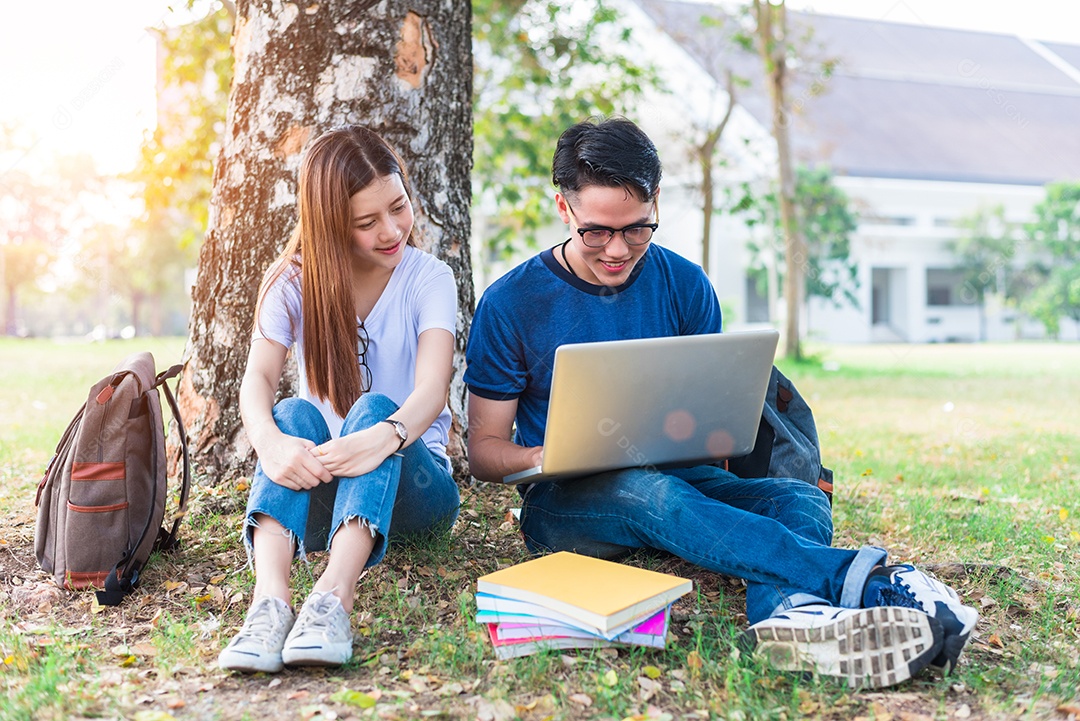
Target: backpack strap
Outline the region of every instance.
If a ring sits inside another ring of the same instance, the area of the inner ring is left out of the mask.
[[[183,471],[180,493],[179,504],[171,529],[167,532],[162,529],[156,546],[162,550],[169,550],[177,546],[179,525],[186,514],[191,482],[188,436],[183,424],[178,406],[173,393],[166,381],[171,378],[179,375],[183,368],[183,364],[177,364],[159,373],[155,380],[154,386],[163,389],[177,426],[182,454]]]
[[[164,529],[160,527],[154,547],[157,550],[168,550],[176,547],[179,524],[186,513],[190,486],[190,466],[187,435],[181,419],[178,406],[167,380],[180,374],[183,367],[180,363],[158,374],[150,389],[163,388],[179,432],[183,461],[183,472],[179,507],[171,529],[167,534]],[[105,579],[104,590],[95,592],[99,605],[117,606],[137,586],[142,565],[129,567],[123,575],[119,570],[128,563],[141,543],[141,540],[133,545],[115,565]],[[139,537],[143,539],[149,530],[148,526]],[[152,451],[156,458],[157,450],[156,443]]]

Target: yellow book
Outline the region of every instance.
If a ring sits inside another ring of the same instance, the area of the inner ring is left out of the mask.
[[[662,608],[692,589],[692,582],[687,579],[567,552],[560,552],[538,558],[482,576],[477,581],[477,592],[532,603],[561,613],[607,632],[639,617]]]

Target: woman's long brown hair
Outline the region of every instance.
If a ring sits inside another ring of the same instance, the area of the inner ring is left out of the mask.
[[[336,413],[343,418],[364,391],[358,356],[358,329],[352,279],[351,197],[377,180],[398,175],[411,201],[412,193],[403,161],[381,136],[366,127],[350,125],[331,130],[316,139],[307,151],[300,169],[297,207],[298,221],[285,247],[266,274],[259,292],[256,310],[256,324],[267,291],[282,274],[290,269],[301,276],[304,356],[308,386],[317,397],[328,400]],[[415,247],[415,224],[406,241]]]

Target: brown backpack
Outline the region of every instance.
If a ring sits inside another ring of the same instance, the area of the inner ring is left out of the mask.
[[[187,439],[176,402],[166,382],[181,373],[181,364],[156,375],[153,355],[142,351],[128,357],[91,389],[88,399],[66,429],[36,491],[38,514],[34,550],[41,567],[67,589],[100,588],[97,601],[104,605],[118,605],[138,584],[140,573],[152,551],[176,547],[178,526],[186,511],[190,480]],[[168,532],[162,525],[165,512],[167,481],[165,438],[158,388],[163,388],[178,428],[183,460],[183,475],[178,508]]]

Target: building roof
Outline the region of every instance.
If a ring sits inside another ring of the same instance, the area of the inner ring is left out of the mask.
[[[794,36],[810,38],[804,44],[808,58],[794,78],[789,98],[797,112],[792,127],[792,143],[799,162],[830,165],[839,175],[1035,185],[1057,180],[1080,180],[1080,46],[1027,40],[1015,36],[788,11],[789,30]],[[737,23],[714,5],[672,0],[634,0],[709,73],[721,83],[728,66],[751,86],[737,91],[739,104],[771,131],[771,108],[762,80],[761,60],[740,48],[732,38]],[[827,58],[839,61],[831,77],[820,76],[821,62]],[[821,92],[810,90],[816,82]]]

